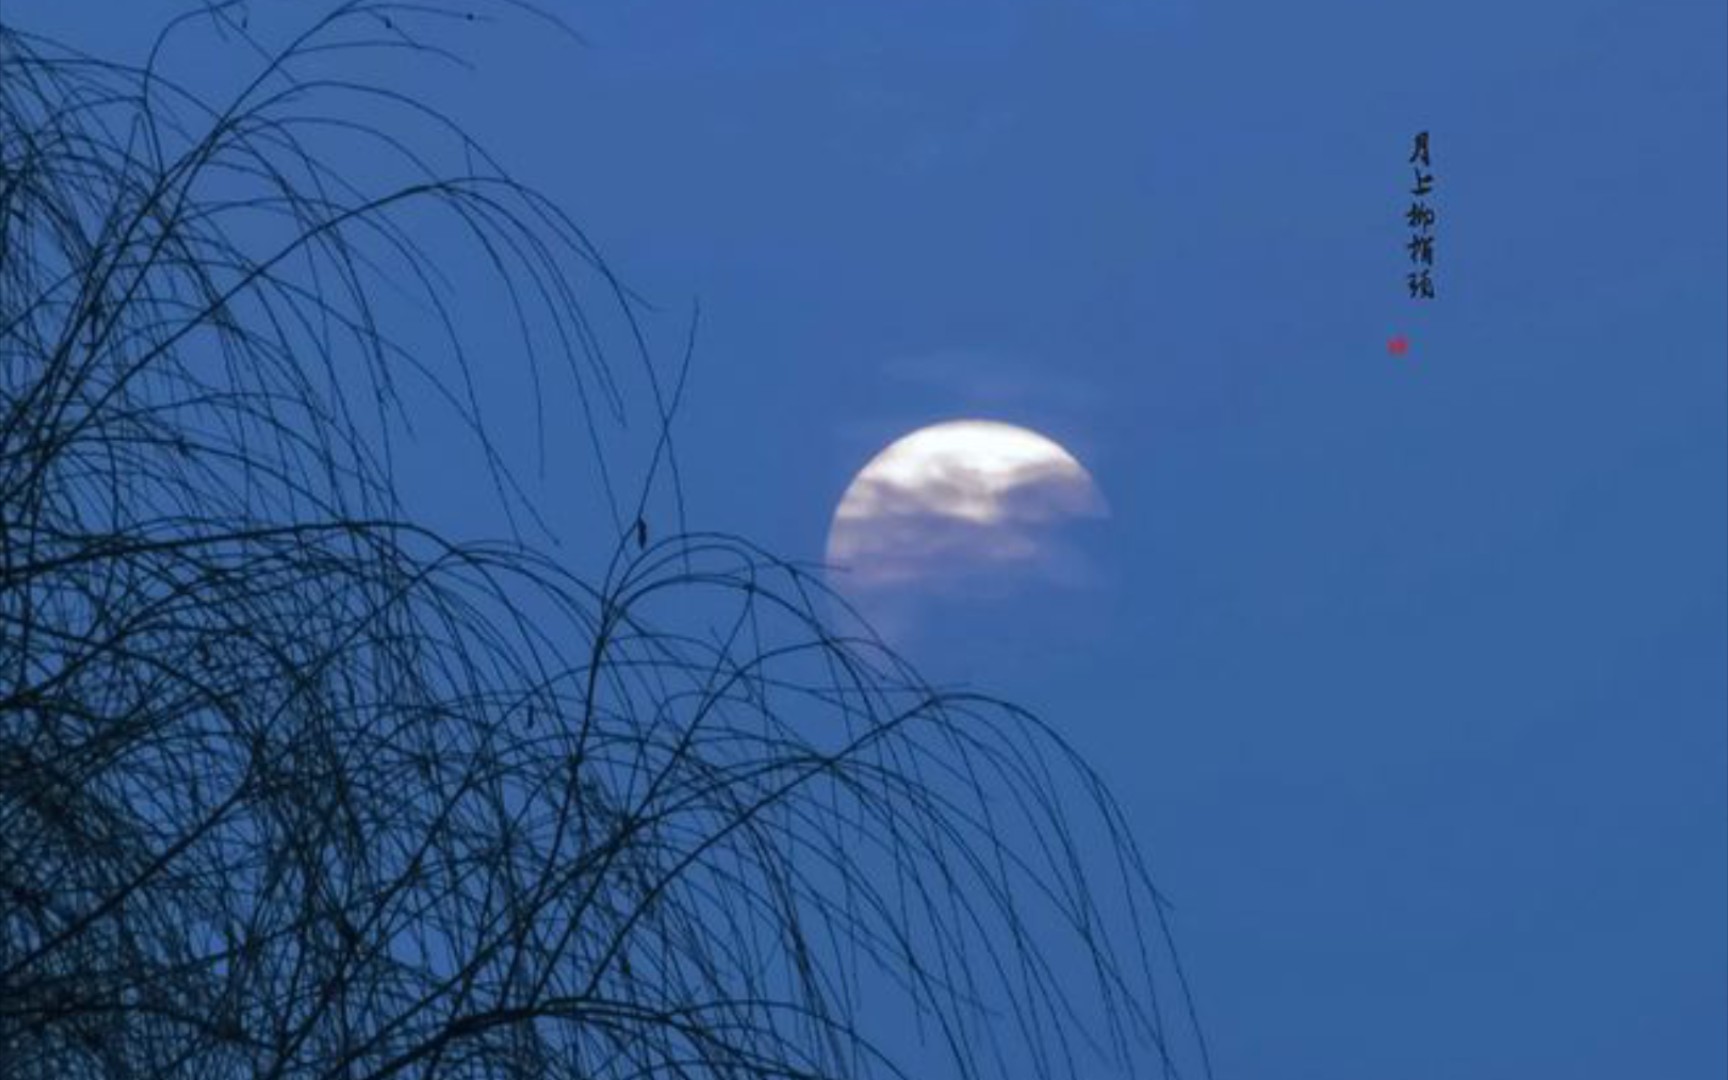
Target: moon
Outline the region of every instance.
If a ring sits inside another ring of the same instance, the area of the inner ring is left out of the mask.
[[[877,454],[851,479],[834,512],[827,537],[826,560],[836,585],[855,598],[889,591],[951,594],[979,590],[997,593],[1023,582],[1069,580],[1084,576],[1084,559],[1064,540],[1062,525],[1075,520],[1108,517],[1108,508],[1093,478],[1077,458],[1052,439],[1027,428],[993,420],[959,419],[927,426],[897,439]]]

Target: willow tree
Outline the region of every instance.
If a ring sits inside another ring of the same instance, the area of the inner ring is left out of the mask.
[[[666,432],[679,391],[636,335],[636,304],[560,209],[498,168],[452,122],[410,93],[356,76],[382,54],[441,64],[464,25],[491,15],[437,3],[352,0],[319,12],[286,4],[304,25],[280,41],[258,33],[237,4],[203,3],[168,25],[138,65],[96,56],[0,23],[0,1075],[31,1077],[724,1077],[958,1076],[1201,1075],[1207,1069],[1155,890],[1108,793],[1048,726],[1004,703],[935,691],[821,595],[820,579],[733,536],[637,525],[649,497],[677,499]],[[458,542],[424,525],[400,493],[398,461],[413,452],[403,402],[434,395],[469,423],[472,455],[517,520],[534,511],[478,410],[465,340],[539,377],[591,434],[596,469],[613,453],[602,434],[628,404],[663,432],[636,461],[615,463],[590,521],[612,557],[586,570],[514,527],[488,543]],[[507,302],[477,313],[421,244],[428,215],[440,215]],[[177,80],[168,59],[186,34],[203,35],[250,68],[231,94]],[[612,474],[637,476],[640,495],[618,498]]]

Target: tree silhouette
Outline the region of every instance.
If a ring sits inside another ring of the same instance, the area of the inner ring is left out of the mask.
[[[0,37],[0,1076],[32,1077],[609,1077],[1078,1076],[1110,1065],[1137,1075],[1203,1075],[1207,1068],[1156,893],[1111,798],[1053,730],[1005,703],[934,690],[823,597],[820,577],[735,537],[643,523],[650,493],[677,501],[668,430],[682,384],[664,384],[634,330],[637,306],[566,215],[503,171],[443,116],[410,95],[353,75],[379,56],[450,57],[451,31],[496,9],[354,0],[311,14],[291,39],[271,44],[236,3],[205,3],[169,24],[142,67],[93,57],[5,24]],[[461,229],[511,315],[480,329],[496,356],[569,383],[607,492],[595,517],[613,555],[588,578],[523,539],[458,543],[415,521],[397,490],[410,394],[439,396],[466,421],[499,500],[518,523],[534,513],[484,422],[464,341],[476,322],[418,238],[429,213]],[[618,505],[603,433],[628,396],[613,355],[628,355],[658,431],[635,508]],[[220,99],[171,78],[165,59],[180,34],[219,35],[252,77]],[[917,1022],[921,1051],[893,1027]]]

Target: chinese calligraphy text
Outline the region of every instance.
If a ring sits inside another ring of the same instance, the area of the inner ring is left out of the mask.
[[[1407,162],[1413,166],[1414,184],[1409,193],[1412,199],[1405,216],[1411,232],[1406,248],[1412,268],[1406,276],[1411,299],[1433,299],[1436,295],[1432,273],[1433,269],[1435,240],[1433,228],[1438,216],[1429,201],[1435,190],[1435,176],[1431,170],[1430,133],[1422,130],[1416,136]]]

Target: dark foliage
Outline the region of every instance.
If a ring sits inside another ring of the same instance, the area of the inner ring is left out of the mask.
[[[856,1075],[1081,1076],[1100,1064],[1146,1076],[1205,1071],[1156,896],[1115,808],[1089,771],[1037,720],[998,702],[932,691],[862,630],[841,631],[814,577],[735,538],[638,524],[643,508],[601,508],[616,556],[588,579],[519,540],[456,544],[415,523],[392,481],[409,382],[465,416],[503,504],[533,513],[482,423],[462,345],[466,313],[415,238],[430,212],[458,225],[513,306],[513,324],[480,329],[497,355],[563,374],[582,422],[598,431],[626,393],[601,347],[602,308],[635,358],[632,305],[571,222],[412,97],[352,79],[377,55],[443,56],[440,33],[476,13],[439,4],[355,1],[306,19],[303,34],[272,46],[233,4],[206,4],[169,29],[147,66],[130,68],[0,24],[0,1073],[7,1077],[823,1077]],[[256,61],[255,77],[229,100],[177,85],[162,61],[177,34],[203,34]],[[411,301],[446,343],[443,363],[390,328]],[[361,140],[395,180],[364,183],[330,139]],[[677,397],[644,361],[637,380],[662,427]],[[888,1060],[878,1047],[911,1045],[893,1026],[918,1021],[923,1060]],[[670,491],[662,437],[643,490]]]

